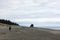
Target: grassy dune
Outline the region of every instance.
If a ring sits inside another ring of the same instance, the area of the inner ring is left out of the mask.
[[[35,28],[23,27],[12,27],[12,30],[10,31],[9,32],[8,27],[4,27],[6,28],[0,28],[0,40],[60,40],[60,33],[59,35],[60,31],[47,29],[41,28]],[[56,32],[57,32],[57,33],[56,34]]]

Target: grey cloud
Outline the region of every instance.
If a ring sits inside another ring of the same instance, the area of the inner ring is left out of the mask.
[[[25,0],[26,1],[22,0],[22,3],[21,0],[0,0],[0,17],[4,18],[9,19],[9,18],[11,19],[16,18],[17,19],[17,18],[45,18],[46,17],[47,18],[47,17],[60,17],[60,14],[55,14],[55,12],[53,13],[52,12],[48,12],[49,9],[51,9],[52,10],[51,7],[48,7],[48,4],[52,2],[56,2],[54,0],[52,1],[52,0],[49,0],[49,2],[46,2],[46,1],[45,2],[41,0],[38,0],[38,1],[41,1],[41,3],[40,2],[33,3],[32,0],[30,1],[30,0]],[[53,9],[55,9],[54,7]],[[10,18],[11,16],[12,18]],[[37,0],[36,1],[37,1]],[[58,0],[59,1],[59,0]],[[24,2],[23,1],[24,1]],[[27,3],[26,2],[27,2]],[[25,3],[25,4],[24,4]],[[59,7],[60,8],[60,7]],[[60,10],[60,9],[59,10]]]

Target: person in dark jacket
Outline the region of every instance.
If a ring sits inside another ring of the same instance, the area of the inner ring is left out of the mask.
[[[11,26],[9,26],[9,30],[11,30]]]

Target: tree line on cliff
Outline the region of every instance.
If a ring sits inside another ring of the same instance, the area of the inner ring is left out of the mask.
[[[0,23],[11,25],[19,25],[17,23],[13,22],[9,21],[11,20],[0,19]]]

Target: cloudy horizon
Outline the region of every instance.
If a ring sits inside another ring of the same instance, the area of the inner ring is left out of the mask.
[[[14,22],[16,22],[22,25],[24,25],[28,24],[29,25],[33,23],[34,24],[36,25],[34,26],[60,26],[60,0],[0,0],[0,19],[5,19],[10,20]]]

